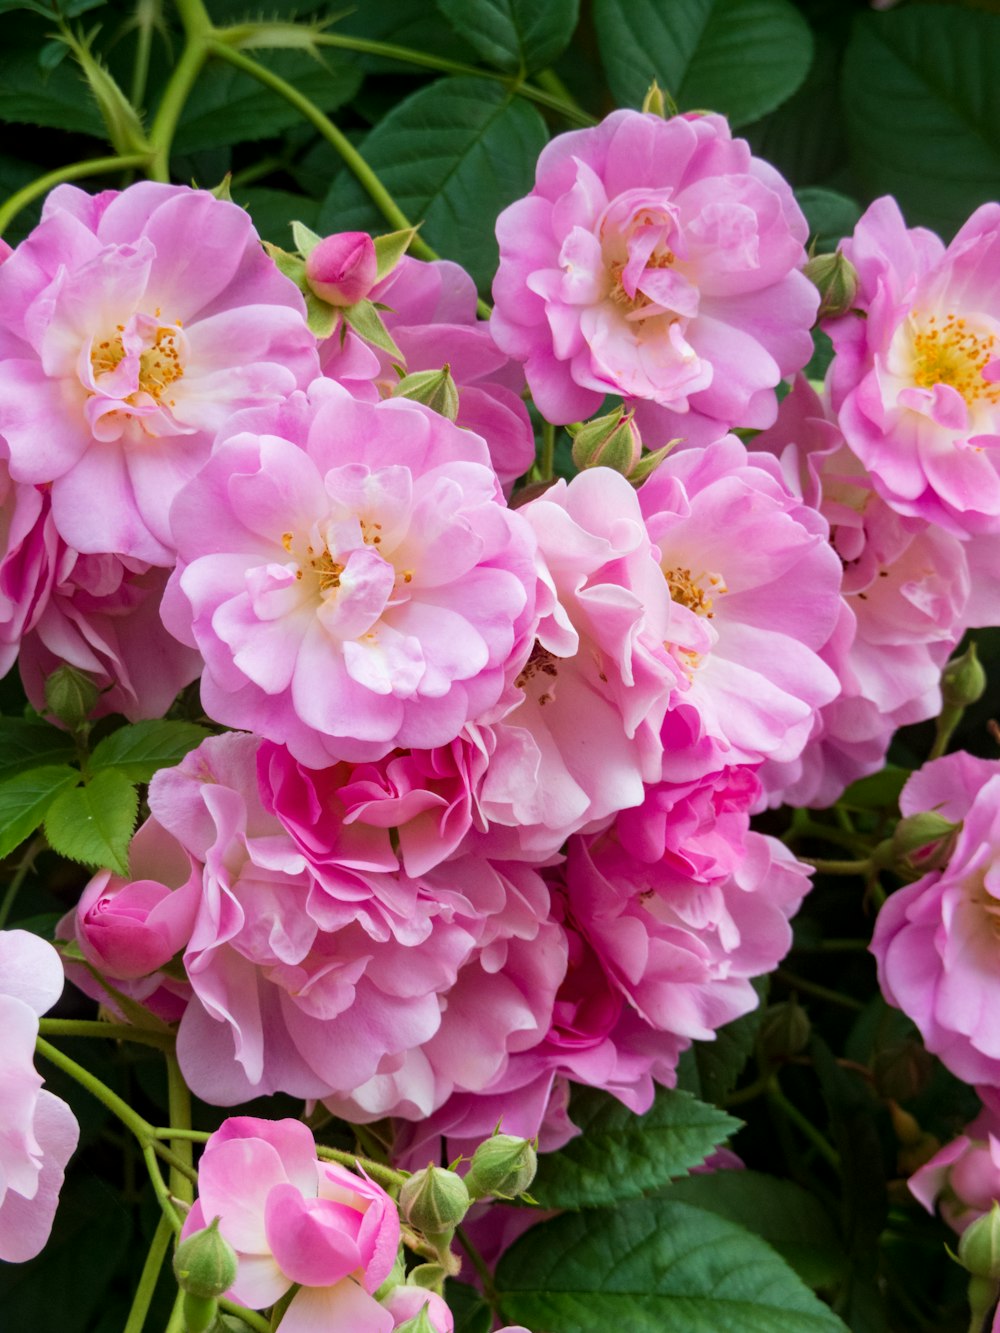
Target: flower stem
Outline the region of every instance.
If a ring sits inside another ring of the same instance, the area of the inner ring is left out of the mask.
[[[865,876],[873,870],[873,864],[870,858],[866,858],[855,860],[829,860],[812,858],[801,856],[797,858],[821,873],[837,876]]]
[[[333,1161],[351,1168],[359,1166],[379,1184],[388,1189],[398,1189],[407,1178],[406,1173],[400,1172],[374,1160],[352,1153],[322,1145],[317,1145],[317,1154],[320,1159]]]
[[[172,1033],[136,1027],[132,1025],[90,1020],[74,1020],[42,1018],[39,1024],[40,1032],[45,1036],[92,1037],[131,1041],[156,1047],[165,1050],[174,1050],[175,1039]]]
[[[237,1317],[257,1333],[270,1333],[270,1324],[265,1318],[256,1312],[229,1300],[220,1297],[218,1304],[221,1311]]]
[[[778,968],[774,974],[776,978],[791,988],[842,1007],[860,1011],[864,1008],[864,1004],[856,999],[787,971],[783,968]]]
[[[462,1227],[457,1227],[455,1233],[455,1237],[461,1247],[465,1252],[476,1271],[482,1283],[484,1297],[489,1305],[496,1311],[498,1296],[494,1283],[492,1272],[477,1248],[471,1241]]]
[[[247,73],[288,101],[333,146],[392,227],[397,230],[410,229],[413,224],[402,211],[381,181],[350,141],[314,103],[291,84],[260,63],[214,36],[209,41],[209,50],[215,55]],[[411,252],[419,258],[432,261],[440,256],[416,236],[410,246]]]
[[[182,1075],[175,1055],[169,1053],[166,1058],[168,1085],[168,1102],[171,1125],[183,1130],[191,1128],[191,1099],[190,1092]],[[176,1164],[172,1164],[170,1186],[173,1195],[184,1202],[190,1203],[194,1197],[192,1182],[196,1177],[193,1166],[193,1146],[190,1140],[182,1136],[172,1137],[171,1146],[172,1153],[178,1160]]]
[[[173,1235],[173,1230],[166,1215],[161,1215],[154,1237],[147,1255],[123,1333],[142,1333],[162,1266]]]
[[[840,1168],[840,1159],[835,1149],[792,1102],[785,1096],[775,1078],[767,1089],[767,1097],[772,1106],[786,1117],[812,1145],[828,1164],[839,1172]]]
[[[8,228],[11,222],[27,205],[57,186],[66,182],[114,172],[147,167],[150,161],[148,154],[111,155],[72,163],[49,172],[37,178],[9,196],[0,208],[0,235]]]
[[[539,469],[540,479],[544,481],[551,481],[554,477],[554,460],[556,427],[551,423],[545,420],[542,427],[542,441],[539,462]]]
[[[33,867],[35,858],[45,844],[44,838],[38,837],[31,841],[22,856],[0,904],[0,929],[4,928],[13,908],[16,897],[26,878]]]
[[[148,166],[149,175],[154,180],[168,182],[170,150],[183,109],[200,73],[208,54],[207,37],[193,32],[189,28],[187,42],[179,60],[173,69],[163,93],[149,136],[149,141],[154,150],[154,156]],[[178,10],[184,6],[178,1]],[[211,32],[210,23],[207,31]]]

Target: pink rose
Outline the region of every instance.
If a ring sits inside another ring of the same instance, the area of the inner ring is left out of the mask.
[[[63,969],[58,955],[51,945],[25,930],[0,931],[0,1084],[4,1114],[0,1123],[0,1260],[22,1263],[41,1252],[50,1233],[67,1162],[77,1144],[80,1129],[70,1108],[59,1098],[45,1090],[33,1064],[39,1017],[55,1004],[63,988]]]
[[[932,1214],[936,1205],[945,1221],[959,1234],[976,1219],[989,1211],[994,1201],[1000,1198],[1000,1139],[995,1132],[1000,1126],[995,1115],[986,1107],[962,1134],[946,1144],[909,1178],[908,1187],[913,1195]]]
[[[426,1316],[434,1333],[454,1333],[454,1318],[447,1304],[441,1297],[427,1289],[414,1286],[401,1285],[394,1288],[383,1301],[384,1306],[393,1316],[395,1328],[417,1317],[422,1310],[426,1310]]]
[[[500,348],[522,361],[536,404],[549,421],[566,424],[592,415],[609,392],[638,405],[637,419],[651,447],[677,436],[702,444],[734,425],[764,427],[773,421],[777,407],[774,390],[780,379],[804,365],[813,351],[809,332],[818,304],[818,292],[800,272],[808,227],[785,180],[736,139],[721,116],[663,118],[620,109],[593,128],[560,134],[540,154],[533,193],[504,210],[497,221],[500,263],[493,287],[495,305],[491,326]]]
[[[185,1237],[219,1217],[219,1232],[237,1252],[239,1269],[229,1296],[254,1309],[269,1307],[295,1285],[299,1287],[281,1320],[285,1333],[313,1333],[320,1328],[341,1328],[356,1333],[392,1333],[394,1316],[371,1295],[387,1278],[395,1263],[400,1239],[399,1217],[394,1202],[379,1185],[334,1163],[318,1160],[312,1134],[302,1122],[291,1120],[272,1121],[239,1116],[228,1120],[209,1138],[199,1165],[199,1196],[187,1218],[181,1235]]]
[[[367,233],[347,232],[332,235],[320,240],[307,257],[305,270],[308,283],[317,296],[334,306],[350,306],[366,298],[375,282],[377,273],[377,258],[373,240]]]

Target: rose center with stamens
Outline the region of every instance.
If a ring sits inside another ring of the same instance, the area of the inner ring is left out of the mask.
[[[663,569],[671,599],[676,603],[683,605],[696,614],[710,619],[714,619],[713,598],[702,584],[707,584],[711,594],[721,594],[727,591],[719,575],[699,575],[695,578],[689,568],[676,567]]]
[[[977,327],[974,320],[948,313],[941,316],[931,316],[916,326],[912,338],[913,367],[912,376],[915,387],[930,389],[939,384],[950,386],[970,405],[983,400],[990,404],[1000,403],[1000,383],[991,382],[982,376],[986,366],[1000,354],[997,337],[991,331]]]
[[[140,334],[145,345],[139,356],[138,374],[135,390],[126,397],[124,401],[133,403],[136,394],[141,393],[160,403],[171,388],[184,374],[181,344],[181,321],[172,326],[158,323],[144,317],[137,317],[132,323],[137,333],[141,322],[152,327]],[[115,371],[127,354],[125,346],[126,326],[118,324],[114,333],[92,345],[90,360],[95,379]],[[173,399],[168,396],[165,405],[174,406]]]

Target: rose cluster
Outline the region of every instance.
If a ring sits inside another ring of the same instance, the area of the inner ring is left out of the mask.
[[[65,185],[49,196],[40,225],[0,266],[1,644],[39,707],[47,675],[62,662],[88,674],[101,691],[96,712],[158,718],[193,679],[217,733],[149,784],[149,816],[132,840],[129,877],[98,873],[61,929],[114,988],[177,1024],[184,1079],[200,1098],[227,1107],[276,1091],[317,1102],[355,1123],[394,1117],[398,1160],[422,1165],[445,1137],[459,1151],[496,1125],[555,1147],[575,1132],[566,1108],[572,1082],[605,1089],[639,1112],[675,1080],[679,1054],[757,1004],[752,981],[782,959],[810,871],[749,819],[768,805],[830,803],[852,779],[880,768],[894,729],[940,710],[940,667],[967,628],[996,618],[1000,491],[995,455],[1000,369],[991,272],[1000,208],[981,209],[948,249],[877,201],[843,249],[858,275],[850,307],[823,319],[836,353],[823,398],[801,377],[779,404],[779,390],[808,364],[820,294],[803,272],[808,227],[788,185],[717,117],[618,112],[545,148],[533,192],[501,215],[493,319],[477,321],[473,283],[455,264],[403,258],[382,272],[371,237],[325,237],[298,264],[311,300],[330,307],[324,333],[313,333],[301,289],[260,246],[245,211],[200,190],[148,183],[92,197]],[[383,1279],[381,1204],[294,1144],[234,1120],[205,1153],[200,1219],[239,1211],[240,1285],[260,1281],[272,1301],[298,1283],[291,1310],[380,1330],[366,1303]],[[536,468],[524,383],[548,423],[575,425],[618,396],[633,446],[627,467],[589,466],[568,480]],[[974,1079],[999,1055],[952,1021],[946,999],[927,1016],[930,1048],[958,1051]],[[351,1245],[329,1242],[326,1215],[353,1208]],[[254,1177],[255,1219],[232,1203],[242,1172]],[[316,1239],[286,1256],[283,1235]]]

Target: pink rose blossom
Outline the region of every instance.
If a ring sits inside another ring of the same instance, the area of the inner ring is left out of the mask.
[[[1000,763],[957,752],[929,762],[904,786],[900,806],[904,816],[931,810],[962,826],[955,839],[947,865],[892,893],[878,914],[871,946],[878,964],[879,983],[885,998],[915,1022],[927,1046],[959,1079],[996,1088],[1000,1085],[1000,1034],[994,1017],[1000,997],[1000,968],[997,963],[996,928],[1000,906]]]
[[[152,815],[201,867],[200,901],[183,961],[194,994],[181,1021],[177,1054],[190,1087],[207,1100],[226,1105],[278,1090],[306,1098],[324,1098],[335,1112],[361,1122],[390,1114],[424,1117],[457,1090],[478,1090],[499,1075],[512,1054],[539,1043],[549,1026],[554,995],[565,970],[565,944],[560,926],[550,921],[548,888],[536,873],[524,864],[494,865],[476,856],[453,859],[416,878],[362,867],[301,835],[296,842],[261,801],[258,786],[258,737],[230,734],[206,741],[175,768],[160,771],[149,787]]]
[[[788,480],[830,523],[830,541],[842,564],[842,608],[836,631],[821,653],[841,681],[841,695],[821,709],[805,752],[791,763],[769,764],[762,775],[772,804],[786,802],[819,806],[831,805],[852,780],[880,769],[895,729],[936,715],[941,707],[940,672],[967,625],[987,623],[995,609],[995,573],[983,569],[976,601],[972,599],[968,552],[990,539],[980,538],[965,545],[947,532],[896,512],[875,492],[870,475],[846,446],[812,389],[801,378],[782,404],[776,426],[755,439],[755,447],[770,449],[780,456]]]
[[[410,374],[447,366],[458,391],[458,425],[482,436],[488,444],[492,463],[504,487],[508,489],[535,459],[534,431],[520,393],[524,385],[523,371],[495,343],[489,325],[477,318],[477,295],[474,281],[458,264],[443,260],[427,263],[405,255],[395,269],[369,292],[370,298],[386,308],[380,312]],[[398,381],[397,358],[376,347],[362,343],[356,334],[341,327],[319,349],[325,372],[362,398],[389,397]]]
[[[168,578],[167,571],[133,558],[107,554],[83,555],[56,539],[52,553],[53,565],[51,592],[21,642],[18,666],[27,697],[39,711],[45,708],[44,684],[47,677],[65,662],[88,674],[101,692],[92,714],[93,718],[119,712],[132,721],[163,716],[181,690],[197,677],[202,667],[201,656],[166,631],[160,617],[160,602]]]
[[[916,1199],[932,1214],[936,1205],[945,1221],[960,1235],[975,1219],[989,1211],[994,1201],[1000,1199],[1000,1124],[988,1108],[984,1109],[962,1134],[945,1145],[909,1178],[908,1187]]]
[[[531,631],[535,583],[533,534],[523,519],[504,504],[482,440],[416,403],[398,400],[375,404],[359,402],[330,380],[316,380],[308,397],[296,394],[283,407],[240,415],[219,438],[212,459],[179,496],[170,516],[180,560],[163,602],[164,621],[179,638],[199,648],[205,659],[201,698],[211,717],[230,726],[247,727],[288,747],[297,760],[319,770],[335,759],[378,760],[396,746],[426,748],[451,743],[465,725],[494,709],[508,686],[508,661]]]
[[[31,630],[46,607],[55,573],[59,541],[49,515],[50,499],[43,489],[29,484],[17,483],[11,478],[4,453],[0,460],[0,678],[9,671],[17,656],[22,636]]]
[[[638,405],[637,419],[651,446],[681,435],[694,444],[713,439],[733,425],[765,427],[776,413],[775,385],[807,362],[813,349],[809,332],[818,304],[818,292],[800,272],[808,227],[786,182],[715,115],[663,118],[620,109],[593,128],[558,135],[540,154],[533,192],[504,211],[496,222],[501,261],[493,287],[495,305],[491,326],[500,348],[522,361],[537,407],[551,422],[567,423],[593,415],[609,392]]]
[[[517,511],[534,530],[539,546],[539,621],[535,643],[515,680],[522,701],[493,726],[495,746],[478,799],[479,812],[491,828],[484,845],[494,854],[548,858],[574,830],[605,823],[619,810],[642,802],[645,782],[659,778],[662,754],[659,728],[677,690],[687,685],[681,670],[665,648],[672,604],[633,489],[618,473],[594,467],[567,483],[560,481]]]
[[[49,1237],[68,1160],[78,1144],[79,1128],[75,1117],[64,1101],[45,1090],[33,1064],[39,1017],[55,1004],[62,991],[64,979],[61,961],[52,946],[29,932],[15,929],[0,932],[0,1083],[3,1112],[0,1122],[0,1260],[22,1263],[40,1253]]]
[[[172,564],[173,545],[166,518],[172,498],[208,455],[213,435],[237,408],[274,401],[314,377],[318,364],[300,293],[264,254],[246,211],[205,191],[143,181],[123,191],[90,196],[66,184],[49,194],[39,225],[0,268],[0,430],[9,446],[11,475],[21,482],[52,483],[52,510],[59,533],[74,550],[94,554],[109,552],[160,565]]]
[[[772,458],[748,453],[733,436],[699,449],[687,449],[667,457],[639,490],[639,501],[651,540],[658,545],[661,573],[673,602],[667,640],[691,686],[677,701],[679,712],[698,716],[696,738],[712,741],[713,751],[705,761],[717,768],[720,754],[728,764],[795,759],[810,736],[817,710],[837,696],[840,683],[821,657],[839,616],[841,564],[829,546],[826,520],[788,491]]]
[[[896,202],[887,196],[873,202],[841,249],[858,270],[859,286],[854,310],[826,325],[836,351],[830,374],[831,399],[847,442],[871,474],[876,489],[896,511],[942,525],[959,536],[996,530],[1000,524],[1000,295],[1000,204],[985,204],[970,217],[946,249],[934,234],[921,228],[907,229]]]
[[[281,1320],[286,1333],[314,1333],[321,1328],[342,1328],[353,1333],[392,1333],[394,1316],[371,1295],[390,1276],[401,1240],[397,1207],[385,1191],[366,1176],[318,1159],[312,1133],[297,1120],[266,1121],[249,1117],[229,1118],[209,1139],[199,1164],[198,1198],[184,1223],[183,1238],[219,1217],[219,1232],[235,1249],[240,1266],[229,1297],[257,1310],[271,1306],[294,1286],[298,1287]]]

